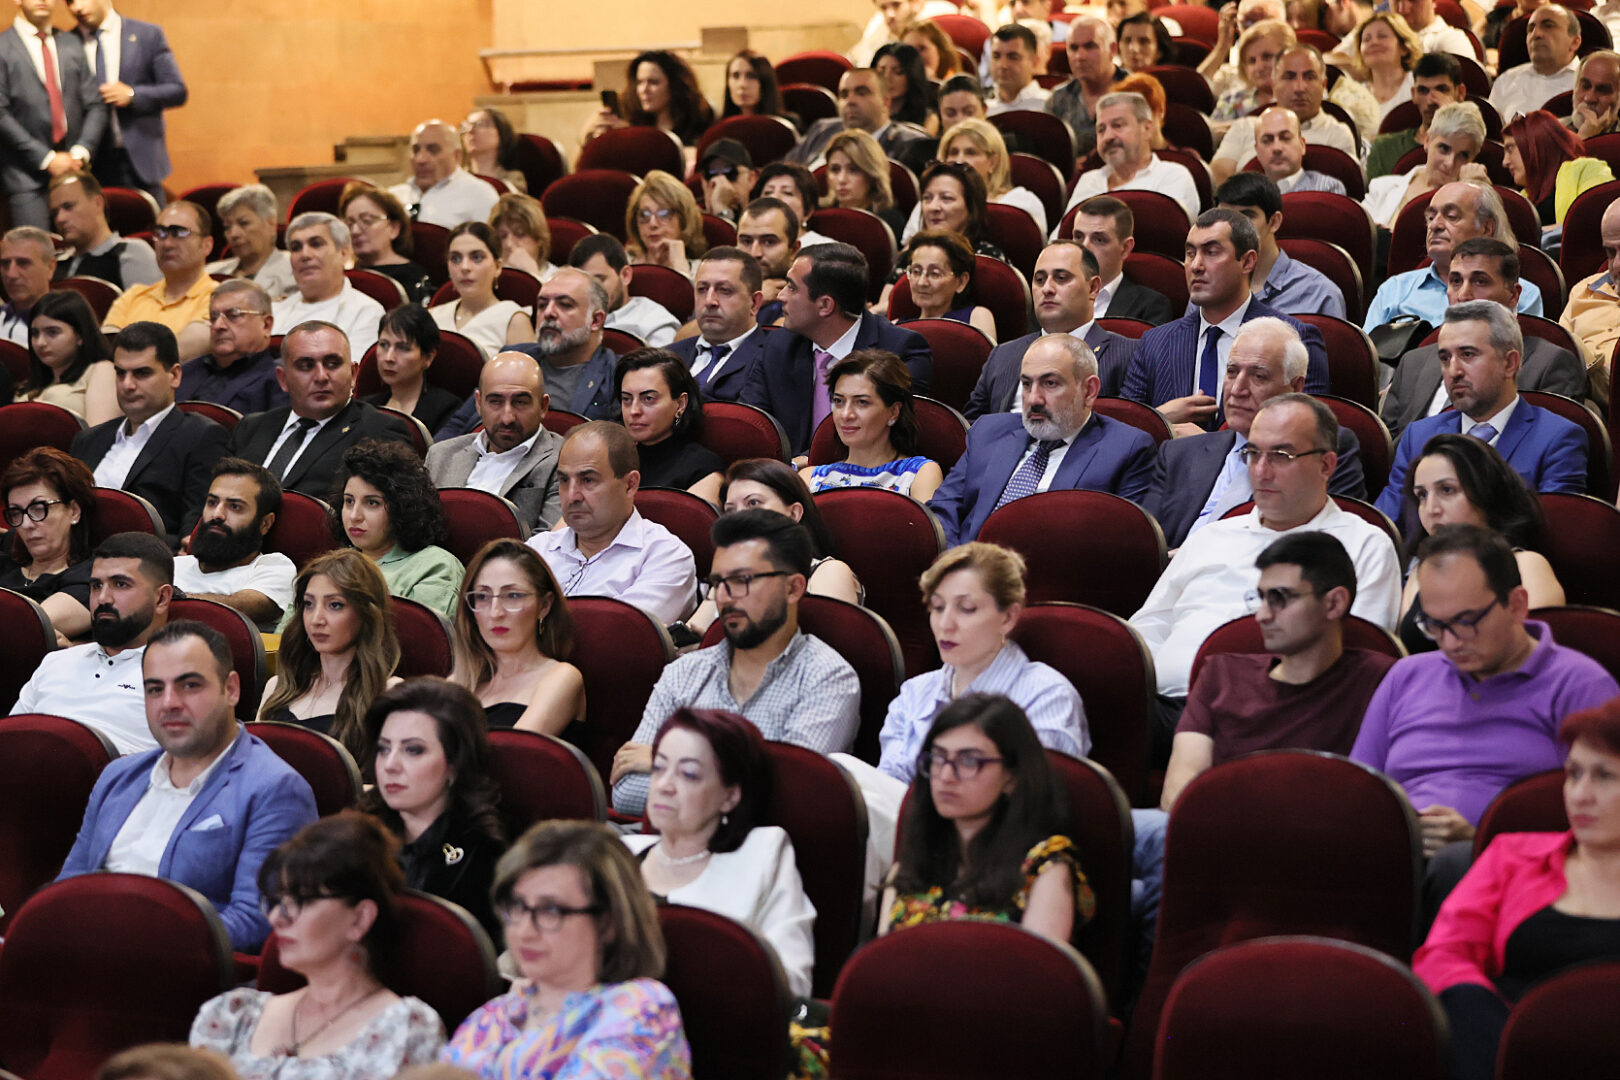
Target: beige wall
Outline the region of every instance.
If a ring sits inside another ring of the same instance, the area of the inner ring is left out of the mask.
[[[847,20],[863,26],[875,9],[872,0],[817,0],[808,4],[785,5],[778,0],[620,0],[576,7],[565,0],[493,0],[494,47],[506,49],[649,48],[667,44],[697,43],[703,26],[774,26]]]

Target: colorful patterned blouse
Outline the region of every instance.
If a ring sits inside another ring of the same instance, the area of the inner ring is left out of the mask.
[[[464,1020],[442,1052],[440,1060],[477,1073],[485,1080],[570,1080],[632,1078],[639,1080],[691,1080],[690,1050],[683,1031],[678,1005],[668,988],[656,980],[643,978],[615,984],[605,984],[566,997],[559,1013],[541,1026],[529,1029],[525,1024],[535,991],[532,984],[520,983],[518,989],[491,1001]]]
[[[1072,889],[1075,902],[1077,927],[1090,920],[1095,910],[1095,898],[1078,864],[1072,841],[1065,836],[1052,836],[1031,847],[1022,865],[1025,886],[1013,897],[1010,909],[973,909],[959,900],[947,897],[943,888],[935,887],[923,893],[897,895],[888,915],[890,929],[905,928],[932,922],[962,919],[1005,922],[1020,922],[1034,882],[1048,864],[1057,861],[1065,864],[1072,875]]]
[[[914,456],[896,460],[877,467],[855,466],[846,461],[833,462],[814,467],[809,485],[812,493],[835,488],[872,487],[908,494],[919,470],[932,460],[924,456]]]

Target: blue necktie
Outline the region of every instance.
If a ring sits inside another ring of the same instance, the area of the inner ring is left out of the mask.
[[[1497,429],[1489,423],[1479,423],[1474,425],[1468,430],[1467,434],[1488,443],[1498,434]]]
[[[1219,401],[1221,380],[1219,366],[1218,342],[1223,332],[1219,326],[1211,326],[1206,333],[1206,343],[1200,361],[1198,383],[1199,391]],[[1221,420],[1221,411],[1218,407],[1214,416],[1207,426],[1211,429],[1219,427]]]
[[[709,350],[711,355],[710,360],[699,375],[698,381],[700,390],[706,393],[710,390],[711,384],[713,379],[720,369],[726,356],[730,350],[729,344],[703,346]]]
[[[1037,443],[1035,450],[1024,461],[1010,478],[993,509],[999,509],[1008,503],[1035,493],[1049,461],[1052,451],[1063,445],[1062,440],[1044,440]]]

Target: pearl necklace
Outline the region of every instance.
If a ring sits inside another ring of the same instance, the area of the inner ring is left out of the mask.
[[[669,855],[661,839],[656,850],[660,858],[670,866],[683,866],[692,864],[709,856],[711,853],[707,848],[689,856],[677,857]]]

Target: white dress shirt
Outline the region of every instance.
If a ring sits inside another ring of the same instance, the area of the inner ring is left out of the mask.
[[[1035,488],[1035,494],[1044,493],[1049,490],[1068,450],[1085,426],[1085,425],[1050,451],[1044,471]],[[1038,450],[1041,441],[1031,436],[1028,446],[1010,475],[1016,475],[1018,469]],[[1089,415],[1086,424],[1090,422]]]
[[[307,302],[298,292],[273,303],[273,334],[282,335],[303,322],[314,320],[330,322],[342,329],[348,339],[351,360],[358,365],[368,349],[376,342],[379,323],[385,312],[381,304],[355,288],[346,278],[341,289],[334,297],[316,302]]]
[[[469,475],[465,486],[500,496],[506,481],[533,447],[541,432],[541,428],[527,440],[503,452],[493,452],[489,446],[487,432],[480,433],[472,443],[479,457]]]
[[[128,474],[155,430],[176,407],[172,404],[149,418],[131,433],[127,431],[128,421],[121,422],[116,429],[115,440],[93,472],[97,486],[108,488],[122,488],[127,480]]]
[[[85,724],[107,737],[122,756],[158,748],[146,721],[142,671],[143,647],[124,649],[110,656],[98,644],[90,643],[48,653],[22,689],[11,714],[38,713],[67,717]]]
[[[1392,228],[1404,204],[1405,195],[1413,178],[1427,168],[1427,162],[1421,162],[1405,173],[1384,175],[1371,180],[1362,203],[1375,225],[1388,229]]]
[[[669,310],[650,298],[642,296],[629,296],[624,304],[608,314],[603,326],[608,329],[616,329],[632,335],[650,347],[663,348],[672,343],[681,326],[680,321]]]
[[[266,455],[264,462],[266,469],[269,462],[273,461],[284,443],[292,436],[297,425],[303,418],[295,412],[290,412],[283,429]],[[337,414],[314,422],[315,426],[307,431],[298,450],[289,460],[285,470],[290,473],[311,441]]]
[[[499,197],[494,187],[463,169],[456,169],[446,178],[423,192],[413,178],[389,189],[407,209],[415,205],[420,207],[415,220],[448,228],[470,221],[487,221]]]
[[[695,380],[706,370],[713,359],[713,345],[705,337],[699,343],[695,351],[691,373]],[[739,348],[758,327],[751,326],[742,335],[728,342],[716,343],[724,347],[725,351],[716,370],[715,375],[736,355]]]
[[[1100,318],[1107,317],[1109,308],[1123,281],[1123,272],[1102,286],[1093,305],[1094,318]]]
[[[1052,92],[1040,86],[1037,82],[1032,81],[1019,91],[1018,95],[1010,102],[1002,101],[998,92],[993,92],[987,103],[986,112],[989,117],[1012,111],[1043,111]]]
[[[62,84],[62,66],[57,41],[52,31],[48,29],[44,42],[38,37],[39,31],[19,13],[14,20],[13,27],[28,54],[42,87],[45,83],[44,49],[49,49],[56,73],[58,89],[63,93],[64,105],[70,89]],[[84,166],[88,166],[91,156],[89,149],[81,145],[74,145],[68,152]],[[53,151],[40,162],[38,168],[42,171],[48,168]]]
[[[663,526],[643,519],[635,510],[611,543],[589,559],[578,550],[577,535],[567,526],[535,535],[526,542],[546,560],[566,596],[608,596],[638,606],[666,625],[679,621],[695,608],[697,588],[695,560],[690,550]]]
[[[1109,180],[1114,174],[1110,165],[1087,171],[1081,175],[1065,209],[1065,216],[1069,210],[1092,197],[1120,190],[1146,190],[1159,192],[1175,199],[1186,211],[1189,223],[1197,219],[1200,204],[1197,189],[1192,176],[1185,166],[1178,162],[1161,159],[1157,154],[1153,154],[1147,166],[1137,171],[1131,179],[1115,187],[1110,187]]]
[[[1562,93],[1573,90],[1579,65],[1579,57],[1575,57],[1565,66],[1550,75],[1538,74],[1532,63],[1526,62],[1501,73],[1493,84],[1489,99],[1505,125],[1518,115],[1539,110],[1548,99]]]
[[[1252,293],[1247,295],[1241,305],[1218,324],[1209,323],[1200,308],[1199,331],[1194,360],[1193,374],[1188,394],[1199,393],[1199,377],[1203,354],[1210,328],[1218,325],[1222,332],[1217,341],[1217,353],[1216,374],[1217,386],[1216,399],[1222,401],[1224,388],[1224,373],[1233,343],[1253,298]]]
[[[156,876],[175,829],[210,777],[229,751],[231,743],[226,746],[185,788],[175,787],[170,776],[171,756],[166,753],[159,756],[150,774],[148,788],[132,810],[110,845],[103,868],[108,871]],[[209,823],[199,821],[198,828]]]
[[[1452,26],[1437,14],[1431,20],[1423,29],[1415,31],[1425,52],[1446,52],[1477,60],[1477,55],[1469,38],[1462,29]]]

